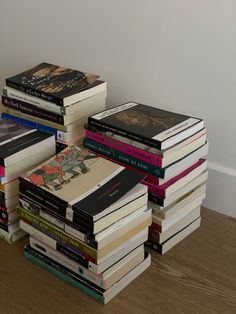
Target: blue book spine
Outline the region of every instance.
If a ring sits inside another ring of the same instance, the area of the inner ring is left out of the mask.
[[[36,257],[32,255],[28,252],[24,251],[24,256],[29,260],[35,264],[39,266],[53,274],[64,281],[67,282],[80,289],[88,295],[98,300],[99,301],[104,304],[104,298],[98,294],[86,287],[78,281],[55,268],[51,266],[45,262]]]
[[[2,113],[2,118],[6,119],[10,119],[22,124],[26,126],[28,126],[39,130],[40,131],[48,133],[53,134],[57,137],[55,138],[58,139],[58,134],[57,132],[58,130],[54,128],[38,123],[18,117],[15,116],[7,113]]]

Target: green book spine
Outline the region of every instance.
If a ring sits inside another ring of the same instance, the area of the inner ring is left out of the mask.
[[[47,221],[39,216],[37,216],[32,213],[24,208],[18,206],[17,208],[17,212],[20,217],[24,220],[28,222],[37,228],[46,231],[46,232],[54,235],[59,239],[77,248],[88,255],[90,257],[92,257],[92,261],[97,260],[97,250],[93,249],[87,245],[72,237]]]
[[[32,262],[37,265],[48,271],[64,281],[69,283],[78,288],[90,296],[96,299],[102,303],[104,304],[104,297],[91,290],[87,287],[86,287],[81,283],[76,280],[72,277],[69,276],[57,269],[49,265],[45,262],[36,257],[25,251],[24,254],[25,257]]]

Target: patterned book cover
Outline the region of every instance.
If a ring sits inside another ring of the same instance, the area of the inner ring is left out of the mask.
[[[79,92],[88,86],[96,81],[99,76],[95,74],[89,73],[67,68],[60,66],[44,62],[40,64],[21,73],[6,79],[6,85],[10,87],[15,88],[24,92],[35,96],[40,97],[48,101],[55,102],[59,105],[63,105],[63,99],[67,97],[75,94]]]

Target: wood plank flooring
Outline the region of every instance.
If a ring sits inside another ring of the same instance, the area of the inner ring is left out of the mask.
[[[236,220],[207,209],[202,209],[202,223],[200,228],[176,246],[162,257],[152,250],[152,266],[106,305],[102,305],[79,290],[71,286],[26,260],[23,256],[23,248],[27,238],[14,245],[10,245],[0,240],[0,314],[67,314],[90,313],[94,314],[119,313],[126,314],[130,313],[183,314],[212,314],[236,314]]]

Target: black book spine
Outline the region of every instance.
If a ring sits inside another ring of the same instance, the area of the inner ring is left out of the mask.
[[[11,80],[7,79],[6,80],[6,84],[7,86],[31,95],[41,98],[50,102],[54,103],[59,106],[63,106],[63,99],[60,99],[59,97],[42,92],[37,90],[33,88],[30,88],[16,82],[12,82]]]
[[[56,250],[73,260],[75,261],[86,268],[89,269],[89,261],[81,256],[72,249],[69,247],[59,242],[57,242],[56,245]]]
[[[147,240],[145,243],[146,246],[154,250],[160,254],[162,254],[162,245],[160,244],[158,244],[151,240]]]
[[[34,185],[20,177],[19,179],[20,181],[19,189],[20,193],[24,195],[50,209],[58,214],[62,215],[62,217],[66,217],[66,210],[69,204],[65,201],[57,198],[57,197],[35,185]]]
[[[162,143],[159,141],[150,139],[145,137],[137,136],[136,134],[129,132],[127,132],[119,128],[115,128],[107,123],[102,122],[101,120],[97,120],[91,117],[89,117],[88,120],[88,125],[90,126],[94,126],[98,129],[102,131],[109,131],[122,136],[127,137],[133,140],[135,140],[149,146],[154,147],[158,149],[162,149],[161,148]]]
[[[7,222],[6,223],[5,219],[0,218],[0,229],[2,229],[7,232],[9,232],[8,225],[6,224]]]
[[[2,96],[2,104],[8,107],[26,114],[33,115],[33,116],[57,123],[63,125],[64,125],[64,116],[38,107],[28,103],[18,100],[14,99],[4,96]]]
[[[2,219],[8,221],[8,213],[2,210],[1,209],[0,207],[0,219]]]
[[[155,195],[151,193],[148,193],[148,197],[149,201],[151,201],[159,205],[160,206],[164,206],[164,199],[162,198],[160,198]]]

